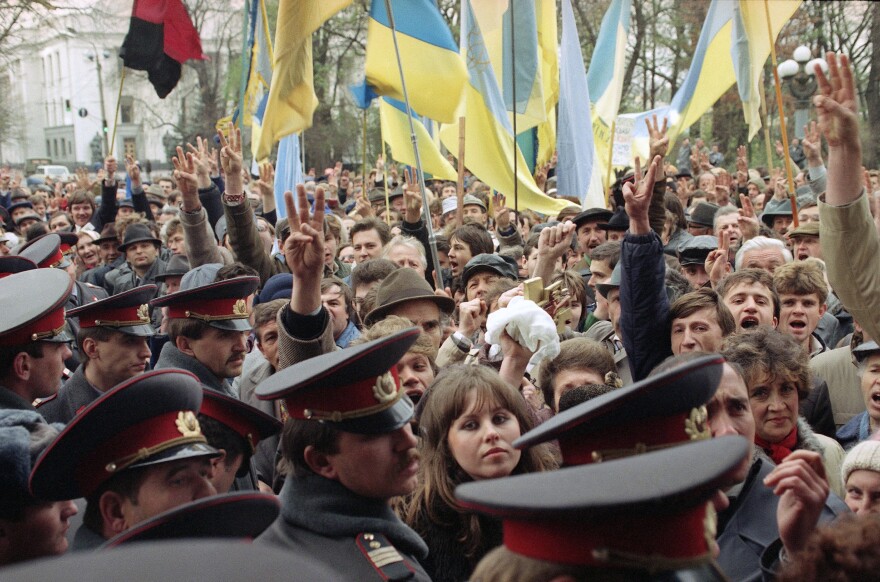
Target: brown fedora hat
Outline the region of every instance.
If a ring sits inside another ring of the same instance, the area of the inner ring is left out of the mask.
[[[383,318],[396,306],[411,300],[429,300],[435,303],[442,312],[447,314],[451,313],[455,306],[454,300],[447,297],[436,295],[427,281],[415,270],[408,268],[400,268],[384,279],[377,289],[376,306],[365,318],[366,325],[370,325]]]

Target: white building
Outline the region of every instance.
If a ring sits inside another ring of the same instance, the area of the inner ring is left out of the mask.
[[[81,10],[53,11],[45,22],[35,22],[19,35],[26,40],[15,47],[10,65],[0,72],[2,85],[9,87],[8,98],[20,114],[13,136],[2,136],[2,163],[23,164],[29,159],[43,158],[72,168],[101,161],[108,148],[121,160],[126,153],[143,162],[150,161],[153,167],[167,167],[168,162],[163,137],[173,133],[184,106],[191,111],[197,99],[198,86],[195,72],[184,65],[180,83],[165,100],[159,99],[143,71],[124,70],[118,54],[129,25],[131,2],[99,1]],[[209,53],[219,43],[205,34],[205,30],[219,30],[207,18],[201,32],[203,52]],[[217,2],[227,5],[226,20],[237,21],[237,26],[225,28],[241,33],[241,12],[226,2]],[[231,42],[227,39],[228,46],[241,47],[241,39]],[[117,108],[115,142],[111,144]],[[104,119],[108,128],[104,134]]]

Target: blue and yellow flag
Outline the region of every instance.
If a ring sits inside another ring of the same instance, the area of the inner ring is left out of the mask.
[[[606,203],[601,179],[602,167],[598,162],[594,145],[590,109],[590,96],[581,48],[570,0],[562,0],[562,40],[560,48],[559,118],[558,139],[557,189],[560,195],[577,196],[584,208],[604,207]]]
[[[451,123],[459,117],[457,111],[467,79],[467,69],[457,51],[457,47],[450,31],[433,0],[390,0],[394,19],[401,61],[411,108],[432,119],[445,123]],[[368,24],[365,68],[366,80],[378,94],[404,100],[399,68],[395,55],[394,43],[384,0],[373,0]]]
[[[250,48],[249,76],[244,94],[241,124],[252,126],[251,148],[255,158],[262,129],[263,114],[266,108],[272,79],[273,65],[274,58],[268,20],[264,0],[255,0],[251,6],[250,15],[250,30],[249,34]]]
[[[515,112],[517,133],[521,133],[536,126],[546,120],[542,77],[543,71],[541,49],[538,40],[538,30],[535,0],[483,0],[472,5],[473,13],[482,33],[484,43],[502,92],[506,109],[513,117]]]
[[[514,142],[511,125],[501,92],[494,74],[479,26],[474,17],[471,0],[464,0],[462,6],[462,52],[468,65],[469,80],[465,93],[465,165],[477,178],[495,190],[507,196],[508,204],[514,202],[514,192],[518,189],[518,208],[528,208],[543,214],[555,214],[568,205],[569,201],[554,199],[544,194],[537,186],[519,149]],[[444,126],[441,130],[441,141],[450,151],[457,152],[459,131],[458,124]],[[514,174],[514,155],[517,159],[517,170]]]
[[[350,4],[352,0],[280,0],[275,38],[273,77],[263,117],[262,130],[255,156],[259,160],[268,158],[275,143],[284,136],[301,131],[311,126],[313,113],[318,104],[314,89],[312,51],[312,34],[329,18]]]
[[[391,157],[396,161],[413,167],[417,166],[411,138],[410,128],[404,103],[384,96],[380,101],[380,120],[382,137],[387,145],[391,148]],[[443,155],[434,141],[429,131],[418,117],[414,115],[413,122],[423,171],[435,177],[453,181],[457,180],[457,172]]]
[[[538,149],[536,157],[536,165],[541,166],[550,161],[553,153],[556,149],[556,115],[555,111],[559,98],[558,34],[556,8],[556,1],[539,1],[536,13],[538,37],[541,59],[544,106],[547,119],[537,126]]]
[[[592,105],[592,123],[596,157],[599,161],[602,183],[606,189],[609,185],[607,169],[610,163],[610,148],[613,140],[612,129],[618,113],[622,95],[626,58],[626,43],[630,26],[631,0],[613,0],[603,18],[595,47],[590,62],[587,78]]]

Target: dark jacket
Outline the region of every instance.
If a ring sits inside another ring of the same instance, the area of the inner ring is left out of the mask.
[[[857,444],[871,437],[870,422],[867,412],[862,412],[851,419],[837,431],[836,438],[842,447],[847,451]]]
[[[231,397],[238,399],[238,397],[232,390],[228,382],[224,379],[218,378],[203,364],[193,357],[183,353],[170,341],[163,346],[158,359],[155,365],[155,369],[162,369],[173,368],[185,370],[194,374],[204,386]]]
[[[467,556],[458,537],[458,530],[454,527],[443,526],[430,522],[425,516],[421,521],[430,525],[425,530],[419,532],[429,548],[428,556],[422,563],[426,571],[434,582],[457,582],[468,580],[479,561],[490,551],[503,543],[501,521],[485,516],[480,516],[481,545],[471,558]],[[455,524],[457,516],[450,516],[450,521]]]
[[[735,487],[733,496],[729,491],[730,506],[719,514],[717,540],[721,552],[716,562],[732,581],[761,580],[761,554],[779,538],[776,514],[779,499],[770,488],[763,485],[763,480],[774,468],[773,462],[761,456],[754,461],[746,479],[740,486]],[[819,521],[824,523],[849,510],[837,496],[830,493]]]
[[[654,367],[672,354],[670,334],[670,305],[665,286],[666,265],[663,255],[663,244],[655,232],[644,235],[626,234],[621,247],[620,328],[623,342],[628,358],[633,381],[644,379]]]
[[[133,289],[136,287],[147,284],[158,284],[155,277],[164,274],[168,264],[158,255],[157,258],[142,278],[139,278],[135,272],[127,263],[123,266],[107,274],[105,281],[109,284],[112,284],[112,295]]]
[[[812,379],[813,385],[806,398],[799,401],[799,413],[808,423],[815,432],[836,439],[836,428],[827,383],[817,376],[813,375]]]
[[[89,383],[84,374],[84,368],[82,363],[63,385],[57,394],[41,402],[37,407],[37,411],[49,422],[58,422],[67,424],[74,418],[78,411],[98,398],[102,393]]]
[[[0,410],[14,409],[21,410],[34,410],[32,404],[0,384]]]
[[[298,478],[290,474],[280,494],[282,506],[281,514],[269,528],[255,540],[256,544],[280,547],[297,554],[313,557],[332,569],[334,575],[327,579],[339,580],[378,581],[387,579],[369,556],[369,549],[362,549],[361,534],[371,535],[374,542],[382,535],[403,560],[389,564],[386,569],[393,567],[402,572],[412,572],[414,581],[430,581],[429,577],[418,561],[426,558],[428,549],[420,537],[397,517],[386,501],[366,498],[356,495],[339,483],[316,475]]]

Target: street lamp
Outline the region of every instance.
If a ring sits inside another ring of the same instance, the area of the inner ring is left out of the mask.
[[[808,121],[809,115],[810,100],[816,91],[818,87],[815,77],[815,67],[818,63],[824,72],[828,72],[827,64],[824,59],[818,58],[810,60],[811,50],[807,47],[802,45],[793,50],[793,59],[789,59],[779,64],[777,69],[780,77],[785,83],[795,100],[795,137],[804,138],[804,128]]]
[[[100,56],[96,48],[96,53],[88,53],[86,56],[89,60],[95,62],[98,80],[99,97],[100,101],[102,124],[101,132],[102,131],[104,150],[104,157],[108,156],[110,152],[108,137],[108,129],[105,106],[103,82],[103,72],[101,62],[101,56],[106,59],[110,59],[110,52],[106,49]]]

